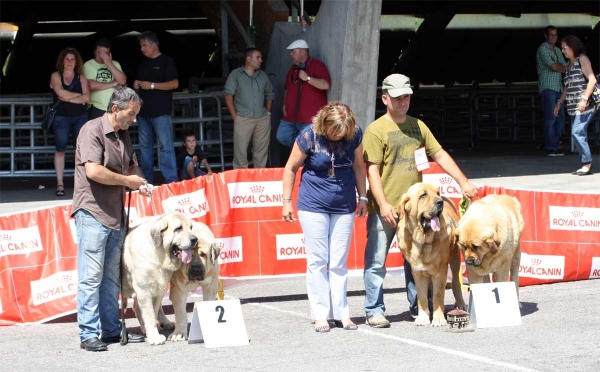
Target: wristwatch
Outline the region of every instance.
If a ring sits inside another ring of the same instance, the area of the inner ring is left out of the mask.
[[[309,75],[307,78],[307,82],[311,80],[311,78]]]
[[[153,81],[150,86],[151,89],[153,90],[155,88],[155,84]]]

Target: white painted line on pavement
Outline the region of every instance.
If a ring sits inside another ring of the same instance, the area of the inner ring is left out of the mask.
[[[359,328],[357,331],[370,335],[384,338],[419,347],[433,350],[451,355],[456,356],[491,365],[505,368],[516,371],[531,372],[539,372],[537,370],[525,367],[480,356],[463,352],[410,339],[384,334],[367,329],[363,329]],[[307,319],[311,318],[303,313],[280,309],[274,306],[258,303],[246,303],[246,304],[264,308],[275,311],[289,314]]]

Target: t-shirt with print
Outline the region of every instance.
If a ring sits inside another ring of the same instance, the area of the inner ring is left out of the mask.
[[[106,64],[99,63],[92,59],[84,63],[83,73],[87,80],[93,80],[102,83],[110,83],[114,81],[114,76]],[[98,91],[90,91],[90,104],[96,108],[101,110],[106,111],[111,97],[116,88],[112,87]],[[121,71],[122,71],[121,65],[116,61],[112,60],[114,66]]]
[[[298,210],[321,213],[346,214],[356,212],[356,177],[353,169],[355,150],[360,146],[363,135],[362,130],[357,124],[353,140],[328,141],[324,136],[318,135],[313,131],[313,124],[303,129],[296,138],[296,142],[302,151],[307,155],[301,174],[297,205]]]
[[[422,121],[407,115],[404,123],[399,124],[389,120],[384,116],[371,123],[366,129],[362,143],[365,161],[380,165],[380,176],[385,196],[388,202],[394,207],[398,206],[402,195],[414,184],[422,181],[422,174],[417,170],[413,152],[418,148],[425,147],[426,153],[430,156],[438,152],[442,148],[429,129]],[[379,207],[369,191],[368,213],[379,213]]]

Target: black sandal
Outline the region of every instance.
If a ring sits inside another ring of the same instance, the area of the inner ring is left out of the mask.
[[[65,196],[65,194],[64,185],[58,185],[56,190],[55,195],[60,197]],[[61,188],[63,189],[60,189]]]

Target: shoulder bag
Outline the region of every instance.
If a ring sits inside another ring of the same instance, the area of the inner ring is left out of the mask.
[[[54,133],[53,123],[58,107],[62,100],[59,100],[53,104],[49,106],[42,119],[41,128],[45,130],[50,133]],[[67,90],[71,90],[74,86],[76,82],[80,78],[78,74],[76,74],[72,81]],[[62,82],[62,74],[61,76],[61,84]]]

